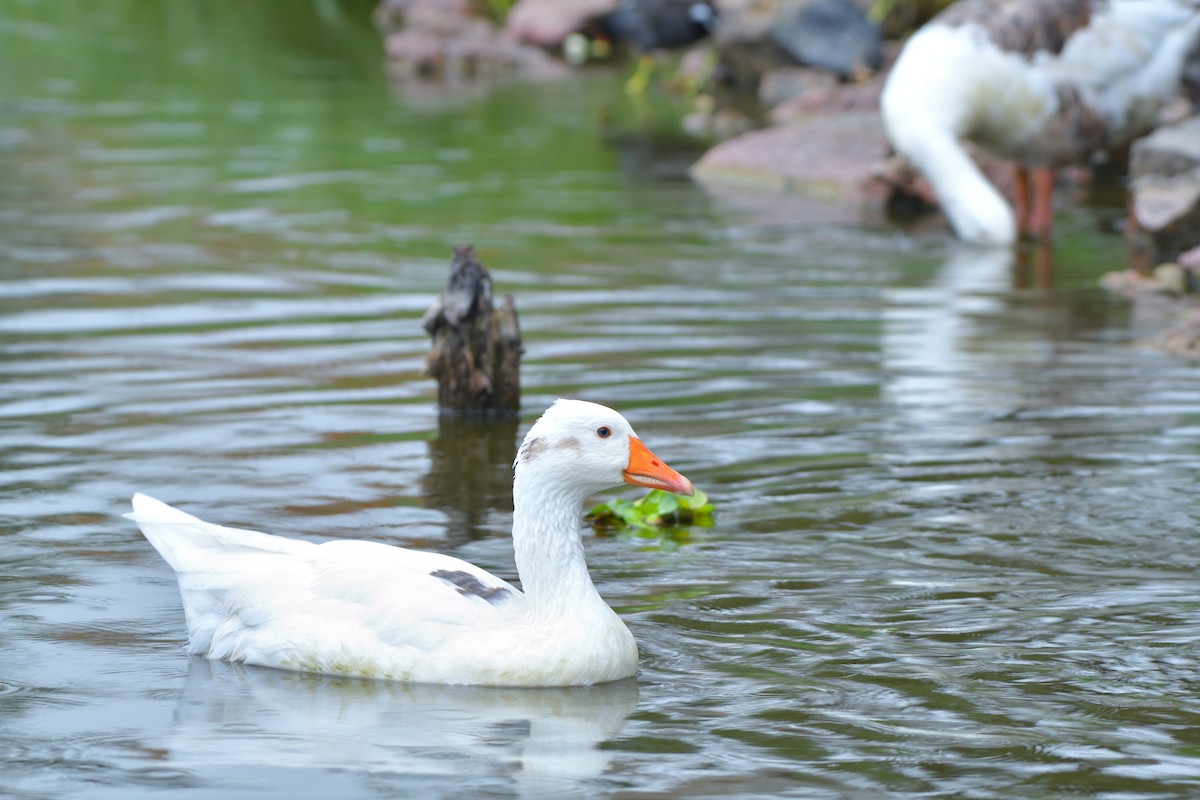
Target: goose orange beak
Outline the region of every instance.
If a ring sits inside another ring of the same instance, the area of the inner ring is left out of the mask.
[[[639,438],[630,437],[630,452],[629,461],[624,473],[625,482],[654,489],[662,489],[682,495],[691,496],[695,493],[691,481],[664,463],[647,448]]]

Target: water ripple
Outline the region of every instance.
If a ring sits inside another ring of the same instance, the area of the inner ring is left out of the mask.
[[[238,96],[243,76],[206,57],[212,85],[234,92],[209,98],[185,63],[132,73],[162,75],[169,90],[148,90],[122,73],[101,85],[71,69],[87,51],[25,66],[49,77],[6,105],[0,162],[0,745],[7,789],[32,796],[124,795],[142,789],[263,797],[279,792],[332,796],[1173,797],[1195,793],[1199,609],[1194,544],[1200,368],[1129,346],[1137,334],[1128,309],[1102,298],[1090,286],[1119,249],[1075,221],[1058,253],[1067,271],[1058,289],[1014,289],[1019,264],[983,252],[866,225],[820,224],[619,171],[636,153],[613,152],[591,129],[595,109],[576,87],[501,87],[450,108],[392,107],[373,60],[357,83],[299,79],[286,52],[260,52],[275,37],[203,36],[212,48],[256,44],[240,64],[254,99]],[[644,536],[587,534],[588,565],[643,649],[636,683],[550,693],[393,686],[242,669],[187,658],[182,612],[172,575],[129,523],[119,517],[136,489],[225,523],[310,539],[365,538],[453,553],[511,577],[509,469],[522,426],[557,396],[579,396],[618,406],[659,454],[691,477],[718,505],[713,525]],[[437,417],[434,385],[420,370],[427,344],[419,318],[441,288],[451,243],[472,238],[493,273],[496,291],[515,293],[525,336],[524,423],[464,431]],[[327,60],[340,35],[330,27],[308,31]],[[359,32],[355,52],[375,52],[375,33]],[[194,38],[162,44],[166,53],[196,46]],[[305,22],[312,10],[267,25]]]

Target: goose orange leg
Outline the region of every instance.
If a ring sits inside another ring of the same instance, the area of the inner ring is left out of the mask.
[[[1054,169],[1050,167],[1038,167],[1032,171],[1032,206],[1030,210],[1028,227],[1029,231],[1035,238],[1048,239],[1051,234],[1053,223],[1053,196],[1056,177]]]
[[[1030,199],[1029,194],[1030,189],[1029,182],[1029,173],[1022,165],[1018,164],[1014,168],[1014,210],[1018,235],[1023,237],[1029,232]]]

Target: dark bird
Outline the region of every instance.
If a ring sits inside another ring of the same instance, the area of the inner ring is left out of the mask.
[[[716,9],[709,0],[622,0],[615,11],[603,18],[601,26],[614,40],[627,42],[639,52],[639,67],[625,86],[631,95],[643,92],[653,72],[654,66],[653,54],[658,51],[685,47],[702,40],[713,31],[717,17]]]

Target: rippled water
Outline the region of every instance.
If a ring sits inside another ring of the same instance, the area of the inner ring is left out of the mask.
[[[381,79],[377,39],[350,7],[264,4],[176,4],[187,13],[155,18],[132,3],[7,5],[0,23],[0,460],[0,797],[306,796],[1175,798],[1200,791],[1200,606],[1193,508],[1200,449],[1200,370],[1137,343],[1156,323],[1094,289],[1097,276],[1123,261],[1112,210],[1086,206],[1063,216],[1052,283],[1023,259],[954,247],[940,228],[905,235],[880,220],[839,220],[811,203],[708,195],[681,177],[691,153],[596,123],[624,102],[611,75],[468,94],[393,94]],[[134,490],[148,491],[206,518],[305,538],[355,537],[448,551],[511,577],[509,465],[523,426],[560,394],[617,405],[655,450],[716,499],[716,525],[644,537],[588,535],[589,562],[601,591],[630,623],[644,653],[638,680],[581,690],[517,691],[389,685],[239,668],[186,657],[179,597],[169,570],[122,514]],[[421,363],[427,343],[419,324],[459,241],[473,241],[502,291],[515,293],[528,341],[522,426],[440,425]]]

